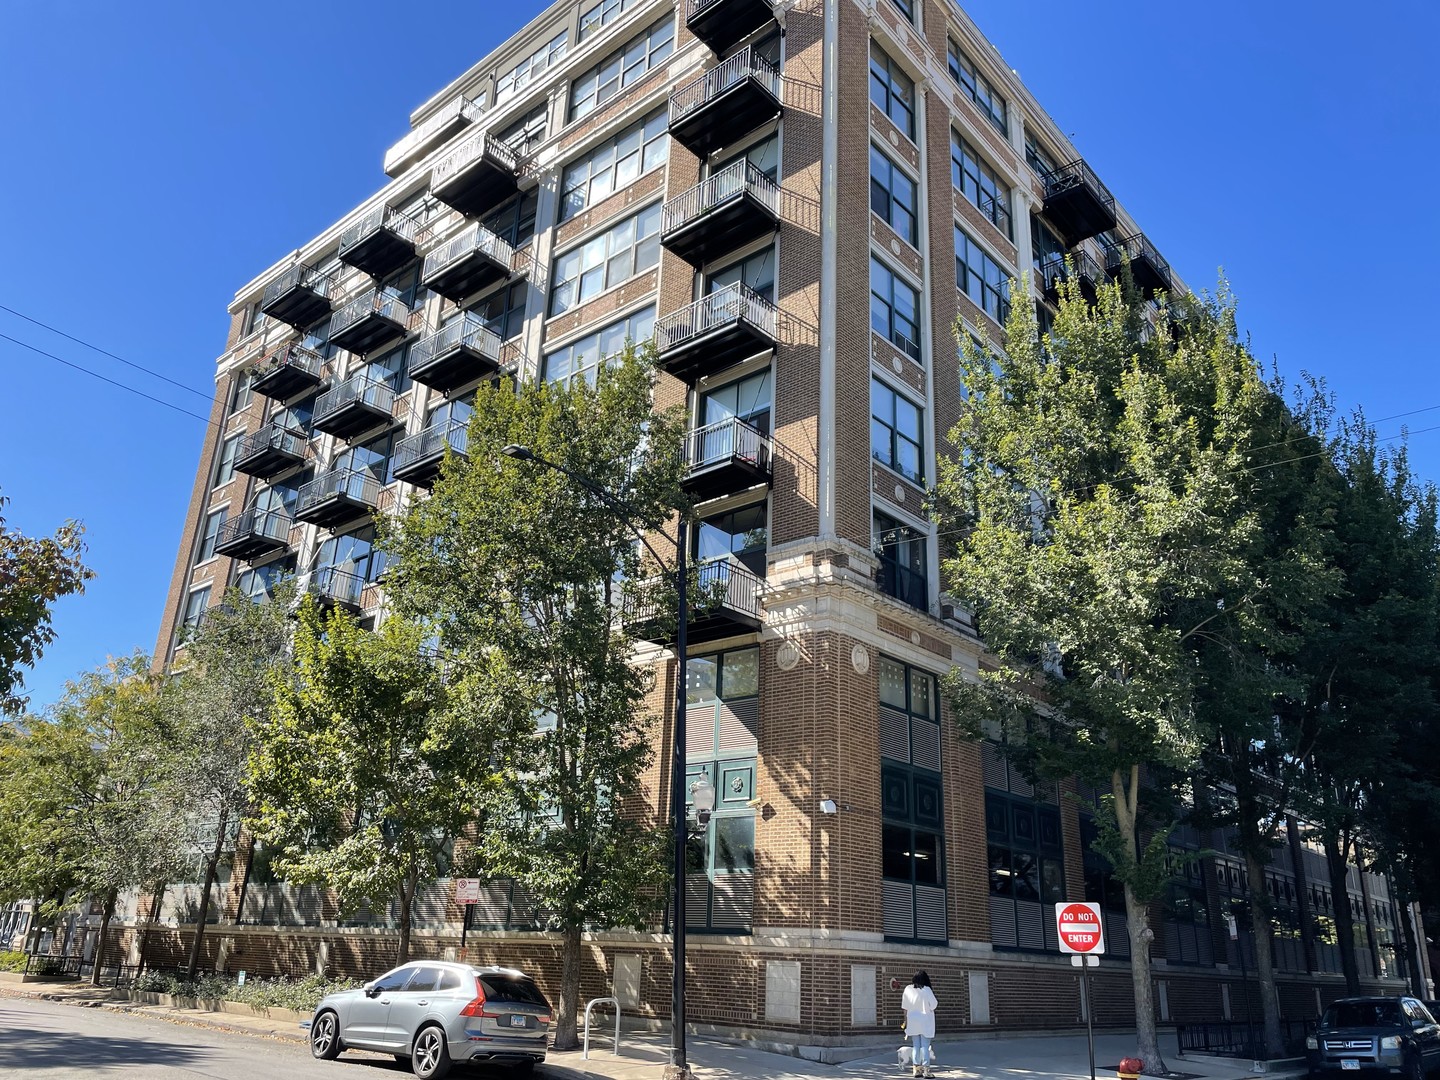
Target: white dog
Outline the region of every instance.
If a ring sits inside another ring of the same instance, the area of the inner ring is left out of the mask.
[[[914,1053],[913,1046],[907,1043],[899,1047],[897,1051],[897,1063],[901,1069],[912,1067]],[[934,1066],[937,1062],[934,1044],[932,1043],[929,1048],[929,1065]]]

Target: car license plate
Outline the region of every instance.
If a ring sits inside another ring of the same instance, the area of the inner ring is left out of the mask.
[[[524,1015],[512,1014],[510,1021],[511,1027],[522,1028],[527,1027],[527,1019]]]
[[[1358,1060],[1354,1059],[1342,1059],[1341,1064],[1342,1071],[1359,1070],[1360,1064]]]

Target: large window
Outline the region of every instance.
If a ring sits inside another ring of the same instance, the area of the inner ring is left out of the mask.
[[[763,434],[769,434],[771,406],[773,393],[770,368],[707,392],[702,399],[699,414],[699,424],[703,426],[719,423],[733,417],[742,420]]]
[[[952,183],[996,228],[1010,238],[1014,238],[1011,218],[1009,189],[999,176],[959,134],[951,130]]]
[[[884,264],[872,256],[871,263],[871,289],[870,312],[872,329],[897,346],[911,358],[917,361],[921,359],[919,340],[919,293]]]
[[[186,598],[185,606],[182,617],[181,634],[193,633],[199,626],[209,605],[211,587],[207,585],[189,593]]]
[[[386,432],[364,443],[349,447],[335,457],[331,468],[339,471],[366,472],[382,485],[394,479],[390,473],[391,457],[397,436],[397,432]]]
[[[577,77],[570,88],[569,118],[572,122],[588,114],[612,99],[624,88],[636,82],[671,54],[674,43],[674,15],[668,13],[665,17],[593,68]]]
[[[944,889],[945,885],[943,801],[937,699],[934,676],[883,656],[877,662],[879,683],[881,744],[883,918],[886,937],[916,940],[945,940]]]
[[[472,306],[471,310],[480,317],[486,327],[498,335],[502,341],[507,341],[521,333],[525,317],[529,283],[522,280],[500,288]]]
[[[955,231],[957,286],[979,307],[995,321],[1003,324],[1009,316],[1009,278],[998,263],[962,229],[957,224]]]
[[[752,290],[755,294],[773,302],[775,287],[775,262],[773,246],[767,246],[748,256],[710,274],[707,279],[706,294],[713,294],[735,284],[743,284]]]
[[[223,508],[210,512],[204,519],[202,534],[197,549],[195,563],[205,562],[214,556],[218,534],[226,519],[227,511]]]
[[[1052,905],[1065,899],[1061,821],[1058,806],[987,789],[985,803],[993,943],[1003,946],[1045,950],[1047,934],[1045,916],[1035,905]],[[1001,928],[1018,928],[1022,931],[1012,939]]]
[[[560,221],[564,221],[632,183],[640,176],[665,163],[668,153],[668,112],[662,108],[592,150],[588,154],[567,166],[562,175]]]
[[[241,441],[244,437],[245,432],[238,432],[225,438],[221,444],[213,486],[217,487],[229,482],[235,476],[235,462]]]
[[[882,592],[922,611],[928,611],[929,607],[926,542],[925,533],[876,510],[873,520],[875,550],[880,560],[879,588]]]
[[[497,105],[522,90],[565,55],[567,44],[567,32],[561,32],[543,45],[534,53],[526,57],[496,79],[494,101]]]
[[[385,555],[374,548],[375,527],[368,525],[349,533],[330,537],[321,544],[315,559],[315,569],[320,572],[329,571],[342,575],[349,575],[347,586],[358,590],[360,584],[376,581],[381,576],[388,561]],[[354,598],[359,599],[357,591]]]
[[[699,523],[695,537],[695,558],[698,563],[733,558],[757,576],[763,578],[766,572],[767,528],[767,504],[762,502],[703,519]]]
[[[662,213],[661,204],[655,203],[556,258],[552,275],[553,282],[550,301],[550,315],[557,315],[656,265],[659,259],[659,235]]]
[[[1055,258],[1063,258],[1066,248],[1064,243],[1051,228],[1038,218],[1032,215],[1031,222],[1033,264],[1036,271],[1040,272],[1047,262]]]
[[[482,223],[482,227],[493,233],[514,248],[518,248],[529,242],[535,230],[538,194],[535,190],[520,194],[491,214]]]
[[[581,14],[577,38],[583,42],[588,36],[614,21],[626,10],[634,5],[639,0],[602,0]]]
[[[950,74],[996,129],[1003,135],[1008,135],[1007,109],[1005,100],[952,39],[948,44],[948,65]]]
[[[267,564],[245,569],[237,575],[235,583],[237,589],[254,603],[263,603],[273,599],[277,586],[282,582],[294,576],[296,564],[294,555]]]
[[[411,385],[408,370],[409,343],[403,343],[367,363],[362,370],[366,377],[389,388],[397,395],[408,389]]]
[[[232,378],[231,392],[228,413],[233,414],[248,409],[253,399],[253,373],[236,373]]]
[[[909,22],[915,24],[915,15],[914,0],[891,0],[894,5]]]
[[[878,379],[872,378],[871,391],[872,431],[872,456],[878,461],[920,484],[924,484],[924,474],[922,448],[922,409]]]
[[[911,139],[915,139],[915,106],[914,83],[891,57],[872,41],[870,55],[870,101],[884,113]]]
[[[917,188],[915,182],[882,152],[872,145],[870,153],[871,191],[871,209],[892,227],[896,233],[913,246],[918,245],[918,209]]]
[[[543,378],[549,381],[567,382],[581,378],[594,385],[600,365],[620,355],[628,341],[638,346],[651,338],[654,332],[655,310],[652,306],[619,320],[547,354],[543,366]]]
[[[1035,141],[1032,134],[1027,133],[1025,143],[1025,155],[1027,163],[1037,174],[1044,178],[1055,172],[1056,166],[1053,156]]]

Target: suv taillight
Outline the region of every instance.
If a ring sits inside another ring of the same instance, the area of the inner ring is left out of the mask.
[[[475,998],[460,1010],[460,1015],[472,1017],[494,1017],[499,1014],[485,1012],[486,999],[482,985],[477,977],[475,981]]]

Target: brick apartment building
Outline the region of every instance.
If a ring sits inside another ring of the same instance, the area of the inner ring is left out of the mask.
[[[939,440],[956,419],[959,391],[953,326],[995,342],[1010,303],[1050,304],[1067,272],[1087,288],[1119,272],[1123,253],[1146,291],[1181,289],[1164,260],[958,5],[947,0],[561,0],[413,113],[410,130],[385,156],[386,185],[236,294],[211,417],[156,653],[171,657],[178,632],[233,584],[260,600],[283,575],[368,620],[384,615],[371,520],[425,494],[447,446],[463,453],[469,389],[503,371],[524,379],[581,379],[627,338],[656,340],[662,404],[686,403],[692,418],[687,484],[699,503],[696,555],[729,581],[723,608],[691,626],[689,762],[719,789],[701,872],[690,877],[690,1016],[697,1024],[812,1045],[895,1035],[901,1014],[889,981],[927,967],[943,1004],[940,1029],[1062,1027],[1083,1020],[1077,973],[1054,949],[1053,902],[1090,897],[1110,905],[1111,950],[1094,984],[1097,1022],[1132,1021],[1123,911],[1087,841],[1094,828],[1078,791],[1035,791],[990,747],[956,737],[935,682],[954,667],[974,671],[981,649],[969,620],[940,588],[937,537],[923,510]],[[313,967],[374,974],[394,955],[387,913],[339,914],[327,897],[283,884],[242,844],[209,935],[211,960],[231,971]],[[1243,986],[1223,915],[1245,882],[1222,837],[1176,834],[1175,844],[1217,850],[1178,879],[1154,915],[1161,1020],[1241,1017]],[[1285,1015],[1304,1016],[1341,989],[1324,860],[1293,824],[1263,883],[1282,914],[1277,956]],[[585,997],[616,992],[632,1017],[667,1019],[670,960],[664,934],[595,934],[587,960]],[[554,973],[559,945],[533,928],[523,898],[498,885],[473,913],[464,954]],[[1365,939],[1359,962],[1372,985],[1396,987],[1407,965],[1386,880],[1351,870],[1350,892]],[[131,897],[130,925],[153,911],[152,960],[180,950],[194,887],[174,886],[161,898]],[[421,906],[418,950],[456,954],[461,917],[442,881]]]

